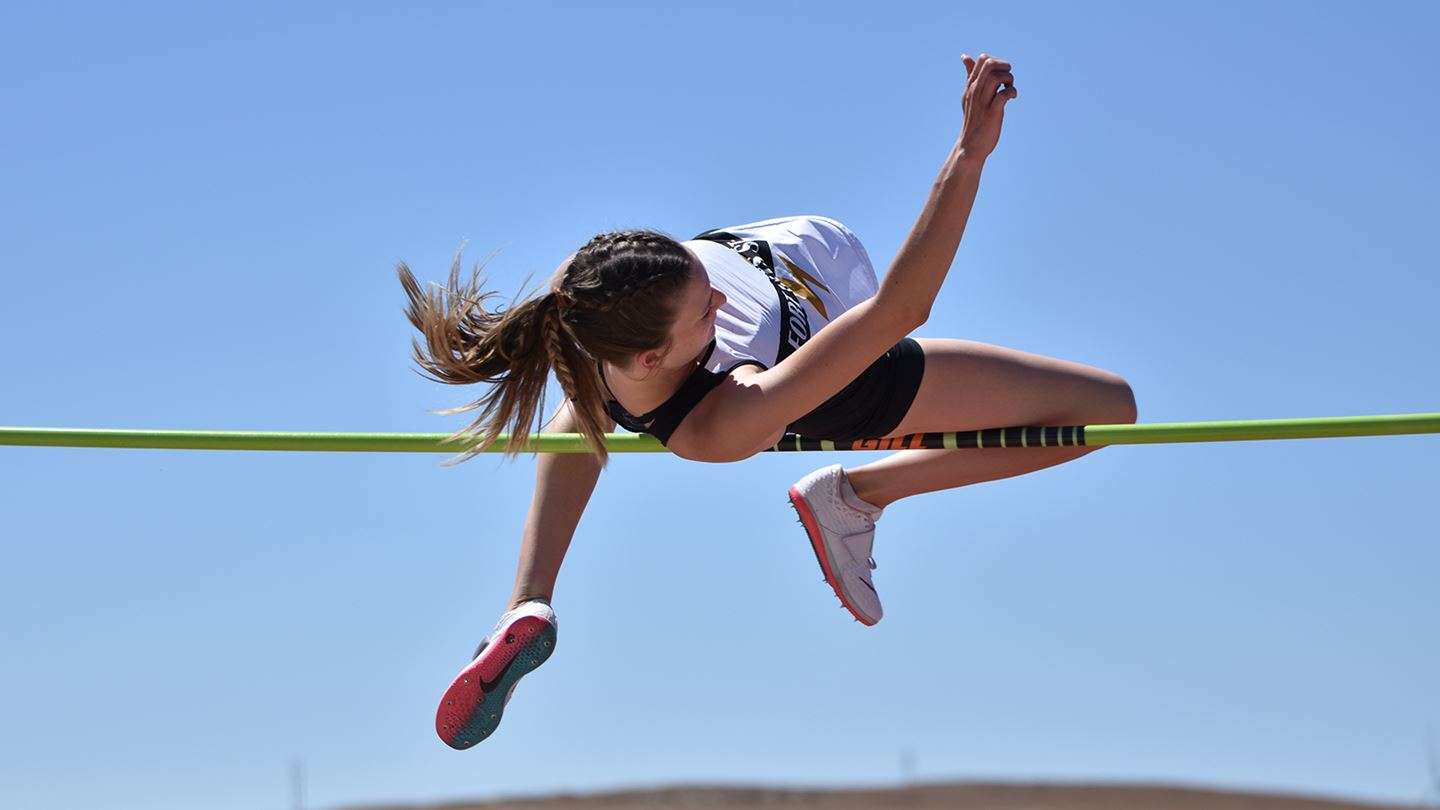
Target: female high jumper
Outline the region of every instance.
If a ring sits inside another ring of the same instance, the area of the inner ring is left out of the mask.
[[[540,454],[535,492],[525,525],[515,584],[507,609],[440,700],[435,729],[448,746],[465,749],[493,734],[518,680],[547,660],[555,645],[557,621],[550,603],[562,559],[608,457],[602,439],[616,425],[655,436],[675,455],[702,462],[736,462],[775,445],[786,431],[813,438],[848,440],[1015,425],[1117,424],[1136,421],[1132,389],[1121,376],[1090,366],[969,340],[909,338],[925,322],[954,258],[976,196],[984,162],[998,144],[1006,104],[1017,97],[1011,63],[988,55],[961,57],[967,72],[962,132],[943,165],[920,215],[881,284],[859,239],[839,221],[821,216],[792,216],[721,228],[682,242],[650,229],[600,233],[559,265],[547,293],[491,313],[477,272],[462,286],[457,253],[447,289],[423,291],[404,262],[396,268],[410,303],[405,314],[425,339],[414,343],[415,359],[436,381],[452,384],[491,383],[485,397],[443,414],[482,409],[479,418],[455,435],[479,439],[459,460],[471,458],[509,429],[506,456],[518,455],[542,406],[548,373],[554,372],[566,397],[550,422],[554,432],[583,434],[591,454]],[[1023,474],[1079,458],[1098,447],[901,451],[849,470],[836,463],[807,474],[788,493],[828,584],[856,620],[874,626],[883,614],[872,576],[874,528],[885,507],[904,497]]]

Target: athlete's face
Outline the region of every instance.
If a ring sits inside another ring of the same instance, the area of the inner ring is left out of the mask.
[[[679,295],[670,332],[670,351],[658,365],[663,368],[678,369],[691,365],[708,346],[715,333],[715,324],[718,311],[726,301],[724,294],[713,287],[704,265],[694,253],[686,248],[692,260],[692,272],[687,285]],[[641,355],[642,365],[647,359],[648,352]]]

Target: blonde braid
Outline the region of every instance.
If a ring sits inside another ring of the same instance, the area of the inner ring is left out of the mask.
[[[607,277],[603,285],[592,285],[567,291],[566,302],[569,308],[579,304],[585,312],[604,314],[627,302],[632,296],[658,282],[672,277],[672,270],[661,268],[651,272]],[[657,232],[602,232],[578,251],[566,273],[567,278],[582,258],[587,265],[601,265],[614,254],[628,250],[652,250],[674,242],[668,237]]]
[[[572,369],[566,353],[568,348],[571,358],[586,362],[595,359],[579,342],[565,320],[561,310],[571,299],[566,295],[552,293],[543,319],[543,334],[550,364],[566,398],[570,401],[577,426],[587,445],[604,466],[608,458],[608,453],[604,444],[603,408],[597,412],[600,380],[598,372],[589,368]]]
[[[576,396],[577,386],[572,372],[564,358],[564,341],[569,340],[574,346],[575,342],[572,335],[562,334],[562,330],[568,332],[564,325],[560,309],[563,305],[560,294],[553,292],[547,295],[551,299],[550,306],[544,318],[544,335],[553,370],[565,396],[573,401]]]

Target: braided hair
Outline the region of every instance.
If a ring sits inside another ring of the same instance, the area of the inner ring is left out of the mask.
[[[406,315],[425,341],[411,340],[415,359],[432,380],[449,384],[491,383],[492,388],[479,399],[459,407],[435,411],[445,415],[480,409],[479,417],[446,440],[479,439],[448,465],[463,462],[491,446],[502,432],[511,434],[503,452],[510,458],[518,455],[543,409],[547,376],[552,369],[565,395],[571,400],[581,434],[603,466],[609,463],[603,436],[608,415],[604,405],[606,394],[596,360],[622,365],[641,351],[666,348],[678,301],[692,271],[692,258],[679,242],[662,232],[642,229],[599,233],[576,252],[555,290],[492,313],[483,303],[496,293],[484,292],[478,266],[468,282],[460,282],[460,253],[455,254],[446,290],[422,290],[404,261],[396,269],[409,300]]]

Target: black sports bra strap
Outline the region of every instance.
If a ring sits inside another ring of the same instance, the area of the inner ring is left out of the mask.
[[[705,365],[713,355],[718,341],[712,339],[707,351],[697,366],[686,379],[678,390],[663,403],[647,413],[638,416],[628,413],[614,398],[606,403],[607,410],[617,423],[629,430],[651,434],[665,445],[673,432],[693,408],[725,378],[726,374],[706,371]],[[597,361],[602,380],[604,383],[604,364]],[[614,397],[606,381],[606,390]]]

